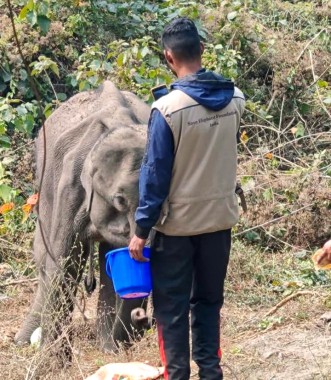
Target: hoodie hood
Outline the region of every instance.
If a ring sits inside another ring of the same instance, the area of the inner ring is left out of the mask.
[[[192,75],[186,76],[173,83],[170,88],[182,91],[203,106],[214,111],[218,111],[226,107],[232,99],[234,94],[234,83],[230,80],[226,79],[219,75],[205,69],[201,69],[196,73]]]

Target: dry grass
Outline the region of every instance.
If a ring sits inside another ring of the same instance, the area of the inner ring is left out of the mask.
[[[138,360],[152,364],[159,365],[159,358],[156,337],[153,331],[148,331],[140,343],[135,345],[130,349],[121,348],[119,353],[115,355],[100,352],[96,339],[95,327],[97,292],[90,298],[86,299],[85,315],[89,320],[85,323],[80,312],[76,310],[74,314],[71,326],[66,326],[60,338],[68,342],[70,329],[72,337],[72,363],[67,362],[63,368],[62,359],[60,363],[54,355],[50,355],[54,350],[50,347],[39,350],[33,347],[18,347],[13,343],[13,338],[24,318],[25,313],[27,312],[35,290],[35,285],[28,282],[23,284],[5,288],[4,296],[0,301],[0,318],[2,322],[0,328],[0,371],[3,379],[60,379],[82,379],[95,371],[100,366],[112,362],[124,362]]]

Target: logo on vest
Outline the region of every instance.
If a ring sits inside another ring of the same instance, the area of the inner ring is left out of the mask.
[[[219,113],[215,114],[212,116],[204,118],[200,118],[197,120],[192,121],[188,121],[188,126],[197,126],[200,124],[204,124],[208,122],[210,122],[209,127],[214,127],[220,124],[218,122],[217,120],[221,118],[231,116],[236,114],[235,110],[230,112],[228,112],[220,114]]]

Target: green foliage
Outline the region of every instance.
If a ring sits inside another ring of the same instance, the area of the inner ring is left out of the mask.
[[[23,135],[27,136],[31,136],[36,121],[38,116],[38,109],[35,101],[22,103],[21,99],[13,99],[9,97],[3,98],[0,97],[0,145],[4,147],[10,147],[10,133],[13,133],[15,131],[23,133]]]
[[[19,20],[25,20],[33,27],[39,27],[42,34],[46,34],[49,30],[51,21],[49,17],[49,13],[50,1],[42,1],[28,0],[26,4],[22,9],[19,14]]]
[[[265,307],[269,304],[276,304],[280,300],[298,291],[330,284],[331,276],[330,271],[316,271],[311,258],[312,252],[307,250],[293,251],[285,249],[281,252],[273,253],[269,251],[260,249],[256,246],[247,245],[245,242],[234,239],[231,258],[228,273],[228,282],[226,285],[226,292],[231,299],[231,303],[243,304],[252,306],[256,306],[260,305]],[[269,317],[262,320],[259,328],[263,329],[269,327],[275,320]]]
[[[4,165],[9,162],[5,158],[0,165],[0,201],[3,203],[7,203],[12,202],[14,198],[18,195],[18,191],[13,189],[11,186],[11,182],[10,178],[11,172],[7,170],[6,169]]]
[[[287,71],[282,60],[272,63],[268,63],[279,50],[277,33],[293,33],[295,39],[306,39],[317,36],[315,46],[328,46],[327,19],[324,15],[316,15],[316,7],[309,3],[282,4],[257,1],[205,1],[203,8],[195,1],[117,1],[103,0],[82,2],[75,0],[58,0],[28,1],[12,0],[18,7],[17,27],[20,35],[27,35],[22,41],[34,74],[38,77],[38,87],[42,94],[47,115],[61,102],[76,92],[96,87],[107,78],[114,80],[118,86],[134,91],[150,101],[149,87],[171,81],[172,77],[163,63],[162,53],[159,47],[159,38],[164,25],[177,16],[189,16],[197,22],[201,34],[207,41],[203,61],[206,67],[220,72],[226,77],[234,79],[249,97],[248,108],[251,112],[245,118],[252,123],[271,120],[277,125],[279,121],[279,102],[268,107],[270,92],[268,83],[262,81],[262,77],[266,79],[269,71],[273,77],[274,87],[279,85],[275,82],[280,80],[285,91],[292,92],[286,99],[286,113],[298,109],[300,113],[312,108],[318,108],[321,101],[327,106],[330,102],[330,88],[327,80],[320,78],[307,91],[303,91],[303,82],[297,80],[301,73],[300,68],[294,65]],[[10,59],[15,49],[13,42],[5,33],[0,49],[4,64],[0,68],[0,91],[25,101],[30,101],[33,96],[19,57],[14,61]],[[298,126],[297,132],[288,136],[297,138],[305,135],[304,129]],[[209,33],[201,21],[202,19],[215,25]],[[298,38],[298,23],[302,27]],[[280,78],[276,70],[282,70]],[[260,54],[256,61],[256,54]],[[287,101],[294,98],[294,102]]]
[[[45,72],[47,72],[47,70],[51,70],[58,78],[59,76],[59,70],[57,64],[49,58],[42,55],[38,57],[38,61],[32,62],[30,66],[34,68],[31,72],[32,76],[37,76]]]
[[[13,236],[17,233],[26,232],[30,231],[34,229],[34,222],[35,216],[29,212],[31,212],[31,206],[25,204],[25,200],[21,191],[13,187],[11,178],[13,173],[8,168],[13,162],[13,157],[8,156],[0,161],[0,235]]]
[[[265,330],[275,326],[280,325],[284,322],[284,317],[275,317],[271,316],[260,320],[258,324],[258,328],[261,330]]]
[[[225,48],[221,43],[216,45],[212,44],[205,44],[205,49],[203,57],[203,63],[206,68],[220,73],[224,76],[233,80],[237,79],[240,73],[242,63],[244,60],[239,50]]]
[[[76,92],[95,88],[106,79],[112,79],[120,88],[134,91],[146,100],[151,101],[150,88],[161,83],[170,83],[173,77],[162,60],[162,53],[159,46],[159,37],[164,25],[177,16],[184,15],[197,19],[199,15],[197,2],[173,1],[154,2],[150,1],[100,1],[58,0],[11,0],[16,13],[15,24],[23,53],[42,98],[42,111],[46,117],[63,101]],[[1,22],[4,26],[0,41],[0,146],[9,149],[12,137],[21,134],[22,138],[33,136],[41,125],[39,106],[32,91],[27,73],[17,49],[9,19],[0,12]],[[34,219],[22,210],[24,194],[13,186],[3,159],[0,162],[0,207],[4,206],[4,212],[0,214],[0,228],[2,234],[12,234],[25,228]],[[205,33],[200,25],[201,34]],[[0,5],[5,5],[1,0]]]
[[[79,65],[77,69],[76,75],[72,75],[71,83],[73,87],[79,86],[79,91],[87,90],[99,86],[102,81],[107,78],[110,72],[112,67],[110,63],[106,59],[106,54],[102,52],[99,45],[85,47],[83,54],[80,55],[79,60]]]
[[[127,42],[123,40],[116,40],[110,43],[107,47],[107,52],[102,51],[100,45],[96,45],[85,48],[84,52],[79,58],[79,65],[71,80],[72,87],[78,86],[80,91],[90,89],[99,86],[105,79],[109,78],[113,80],[120,88],[132,90],[146,100],[150,101],[150,89],[160,83],[164,83],[169,84],[173,79],[165,65],[161,63],[160,55],[160,51],[156,42],[150,37],[145,37]]]
[[[325,176],[330,176],[331,155],[326,148],[331,126],[330,112],[331,96],[330,78],[327,66],[330,55],[329,13],[326,0],[317,2],[244,0],[229,1],[207,0],[203,2],[176,0],[154,1],[112,0],[12,0],[16,15],[15,22],[23,52],[42,98],[42,111],[46,117],[64,101],[77,92],[95,88],[106,79],[112,80],[119,88],[135,92],[146,101],[151,102],[150,89],[162,83],[170,83],[174,78],[165,63],[160,45],[160,35],[166,23],[179,16],[187,16],[194,19],[205,42],[203,61],[204,66],[234,80],[246,95],[245,129],[241,136],[242,145],[239,149],[242,156],[258,160],[257,171],[284,171],[291,176],[294,170],[312,167]],[[0,12],[1,31],[0,44],[0,145],[9,148],[13,136],[19,133],[23,136],[34,136],[41,124],[37,104],[29,82],[26,70],[18,53],[8,18]],[[287,216],[301,201],[297,190],[287,185],[284,190],[276,189],[268,178],[254,199],[267,207],[270,217]],[[265,244],[264,231],[253,230],[244,235],[249,242]],[[278,239],[287,239],[289,233],[283,225],[267,231]],[[256,173],[251,171],[244,176],[254,178]],[[5,10],[5,0],[0,0],[0,4]],[[322,141],[315,141],[315,136],[321,136]]]
[[[75,0],[64,1],[46,0],[39,1],[33,0],[11,0],[17,13],[15,21],[25,58],[30,66],[43,100],[44,115],[49,116],[52,110],[74,93],[96,87],[105,79],[111,79],[120,87],[134,91],[150,101],[149,88],[160,83],[169,83],[172,77],[162,60],[158,40],[164,25],[177,16],[184,15],[197,19],[199,15],[197,2],[165,1],[157,3],[150,1],[92,1],[82,2]],[[0,56],[2,64],[0,66],[0,112],[2,117],[0,127],[0,144],[10,146],[10,131],[21,131],[31,135],[32,130],[37,130],[41,124],[36,112],[34,98],[26,72],[12,36],[11,24],[7,20],[6,27],[0,41]],[[200,27],[201,33],[205,34],[204,29]]]
[[[113,73],[119,86],[123,88],[130,88],[147,100],[151,101],[150,92],[151,88],[162,83],[168,84],[174,79],[165,65],[161,63],[159,46],[152,38],[147,36],[140,39],[132,40],[129,45],[124,41],[115,41],[110,46],[110,52],[108,58],[112,59],[116,58],[113,64]],[[115,57],[114,51],[116,51],[117,58]]]

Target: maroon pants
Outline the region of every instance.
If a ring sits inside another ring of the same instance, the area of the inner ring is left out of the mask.
[[[158,328],[161,357],[166,368],[165,378],[171,380],[188,380],[190,376],[190,356],[189,335],[190,327],[192,332],[192,355],[199,368],[199,376],[201,380],[219,380],[223,378],[222,371],[220,367],[220,312],[223,302],[223,292],[231,244],[231,229],[212,233],[183,237],[169,236],[153,231],[151,242],[151,264],[153,284],[153,296],[154,312]],[[189,323],[189,315],[191,311],[191,323]]]

